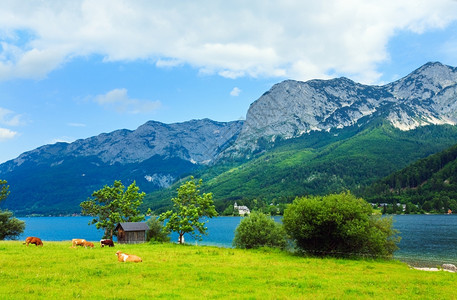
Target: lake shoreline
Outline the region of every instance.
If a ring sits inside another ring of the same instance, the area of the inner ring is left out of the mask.
[[[399,244],[399,250],[394,253],[394,258],[407,263],[415,267],[436,267],[446,263],[457,264],[457,254],[455,250],[457,245],[457,215],[418,214],[414,215],[393,215],[394,228],[400,231],[401,240]],[[89,225],[92,217],[84,216],[52,217],[41,216],[43,217],[28,217],[18,218],[26,222],[26,231],[18,238],[23,241],[28,236],[37,236],[46,241],[68,241],[74,238],[83,238],[90,241],[99,241],[103,236],[104,231],[95,229],[95,225]],[[197,245],[205,245],[231,249],[235,230],[243,217],[221,216],[207,220],[208,234],[200,242],[187,235],[185,239],[188,244]],[[170,241],[177,242],[177,235],[173,233]],[[279,223],[282,217],[273,217]]]

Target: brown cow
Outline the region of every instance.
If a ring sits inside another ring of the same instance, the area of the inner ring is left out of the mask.
[[[118,257],[118,261],[121,262],[142,262],[142,259],[139,257],[135,255],[125,254],[127,253],[122,253],[121,251],[117,251],[116,254]]]
[[[75,248],[77,246],[85,246],[83,245],[87,242],[86,241],[85,239],[72,239],[72,247],[70,248]]]
[[[114,247],[114,242],[110,239],[104,239],[100,240],[100,243],[101,247],[104,247],[105,245],[110,247]]]
[[[30,244],[35,244],[37,246],[43,246],[43,244],[40,238],[36,237],[27,237],[25,241],[26,246],[28,246]]]
[[[83,245],[86,249],[87,247],[94,248],[94,244],[92,242],[88,242],[86,240],[83,244]]]

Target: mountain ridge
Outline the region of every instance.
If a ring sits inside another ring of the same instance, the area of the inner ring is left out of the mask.
[[[249,108],[243,128],[235,143],[223,155],[231,157],[241,153],[252,152],[258,148],[257,142],[262,138],[273,142],[278,136],[282,138],[294,138],[311,131],[327,131],[333,128],[340,128],[354,125],[362,118],[389,107],[389,114],[385,117],[396,127],[405,131],[429,124],[448,124],[455,125],[457,121],[457,69],[437,62],[430,62],[417,69],[408,75],[394,82],[380,86],[360,84],[344,77],[327,80],[312,80],[304,82],[292,80],[286,80],[275,85],[258,99],[252,103]]]

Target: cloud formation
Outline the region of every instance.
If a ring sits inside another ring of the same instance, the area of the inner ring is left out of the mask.
[[[376,82],[380,76],[375,66],[390,59],[386,49],[389,39],[401,31],[420,33],[445,27],[457,19],[457,1],[447,0],[377,0],[317,1],[309,0],[271,1],[210,1],[164,1],[119,1],[105,0],[93,1],[85,0],[45,2],[34,0],[25,3],[21,1],[10,1],[3,3],[0,13],[0,80],[15,78],[40,78],[75,57],[95,54],[103,56],[105,61],[120,61],[147,60],[161,67],[172,67],[187,64],[199,69],[202,73],[234,78],[242,76],[290,77],[296,79],[325,78],[336,75],[344,75],[366,83]]]
[[[230,93],[230,95],[235,97],[239,96],[240,92],[241,94],[241,89],[237,88],[239,87],[234,87]]]
[[[17,126],[24,125],[25,121],[23,120],[23,116],[12,111],[11,110],[0,107],[0,124],[2,124],[8,126]]]
[[[155,111],[160,108],[161,104],[160,101],[153,101],[133,99],[129,98],[127,93],[127,89],[116,89],[112,90],[105,94],[96,96],[94,101],[96,102],[104,107],[109,109],[113,109],[120,113],[128,113],[132,114],[145,113],[149,113]]]
[[[73,127],[86,127],[86,124],[82,123],[67,123],[68,126]]]
[[[3,141],[8,140],[14,138],[17,134],[18,133],[9,129],[4,128],[0,128],[0,142]]]

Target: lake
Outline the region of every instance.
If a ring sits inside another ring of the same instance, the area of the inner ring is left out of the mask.
[[[395,252],[395,257],[411,264],[434,266],[448,263],[457,264],[457,215],[400,215],[394,217],[394,227],[399,230],[402,239],[399,245],[400,249]],[[20,219],[26,222],[26,230],[18,239],[23,240],[28,236],[37,236],[46,241],[68,241],[74,238],[84,238],[91,241],[98,241],[103,235],[103,231],[96,229],[94,225],[88,225],[92,217],[25,217]],[[240,217],[219,217],[208,220],[208,236],[203,236],[203,241],[196,241],[185,234],[185,243],[226,247],[231,247],[235,229],[243,218]],[[177,241],[177,234],[172,234],[172,240]],[[280,217],[275,217],[276,221],[280,222]]]

